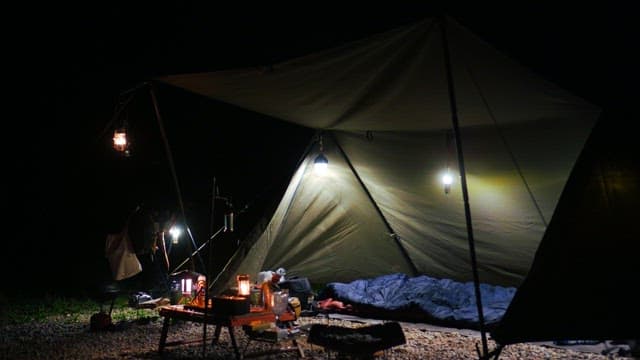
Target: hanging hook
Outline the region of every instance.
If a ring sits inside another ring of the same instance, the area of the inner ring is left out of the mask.
[[[373,132],[369,130],[368,129],[365,133],[365,136],[368,141],[373,141]]]
[[[319,153],[317,157],[315,158],[314,163],[314,172],[319,175],[323,175],[326,174],[328,166],[328,160],[324,155],[324,153],[322,133],[321,131],[318,135],[319,149]]]

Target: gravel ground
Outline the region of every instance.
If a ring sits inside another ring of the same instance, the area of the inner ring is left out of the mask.
[[[89,317],[85,315],[69,315],[65,317],[53,317],[44,322],[4,326],[0,330],[0,359],[190,359],[203,357],[203,347],[201,342],[203,329],[202,325],[190,322],[177,322],[169,328],[168,342],[182,341],[193,342],[167,347],[161,356],[157,351],[163,320],[155,316],[144,316],[134,320],[117,322],[112,330],[93,332],[89,330]],[[472,331],[457,331],[453,329],[440,329],[424,324],[401,323],[407,343],[388,350],[378,358],[385,359],[439,359],[478,359],[475,348],[480,345],[480,336]],[[580,352],[564,348],[558,348],[536,344],[517,344],[508,346],[501,352],[500,359],[625,359],[614,350],[607,356],[591,352]],[[273,349],[273,344],[251,341],[245,351],[246,357],[256,359],[278,359],[297,358],[297,351],[291,351],[255,356],[259,352]],[[233,354],[227,331],[223,329],[218,346],[206,346],[205,359],[233,359]],[[363,326],[367,323],[357,319],[339,319],[317,316],[300,318],[297,323],[303,327],[316,323],[354,327]],[[327,354],[320,346],[308,344],[303,336],[299,341],[303,348],[307,359],[318,359],[337,358],[335,353]],[[242,349],[249,342],[243,331],[237,330],[236,335]],[[208,336],[213,335],[213,327],[207,327]],[[492,348],[496,345],[490,340],[488,347]],[[289,342],[284,342],[279,346],[287,346]]]

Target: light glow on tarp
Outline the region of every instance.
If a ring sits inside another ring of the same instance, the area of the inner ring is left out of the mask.
[[[534,206],[521,183],[512,177],[504,176],[479,176],[467,173],[467,180],[469,188],[472,207],[484,215],[485,218],[502,219],[522,219],[527,217],[528,210]]]

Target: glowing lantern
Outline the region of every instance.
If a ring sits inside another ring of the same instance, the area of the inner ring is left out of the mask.
[[[249,296],[250,294],[251,285],[250,280],[250,276],[247,274],[242,274],[237,276],[238,297],[239,296]]]
[[[178,242],[178,240],[182,232],[182,230],[180,227],[176,226],[172,226],[169,231],[172,237],[172,242],[173,244],[177,244]]]
[[[181,286],[182,294],[185,296],[191,296],[192,294],[193,286],[193,282],[192,278],[185,278],[181,279]]]
[[[128,146],[127,136],[126,131],[123,127],[119,129],[115,130],[113,138],[113,145],[116,150],[120,152],[124,152],[127,150]]]
[[[314,172],[319,175],[322,175],[326,174],[328,167],[328,160],[321,152],[316,158],[314,161]]]
[[[445,194],[449,194],[452,182],[453,182],[453,178],[450,172],[447,169],[447,172],[443,175],[442,180],[444,187]]]

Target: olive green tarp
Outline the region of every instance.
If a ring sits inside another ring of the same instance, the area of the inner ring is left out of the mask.
[[[289,274],[307,277],[314,283],[343,282],[397,272],[467,281],[472,280],[465,214],[459,179],[457,156],[451,139],[452,117],[441,27],[436,19],[426,20],[321,52],[265,67],[167,76],[157,80],[226,103],[321,131],[309,148],[272,217],[257,240],[229,272],[256,274],[261,270],[285,267]],[[447,34],[476,248],[480,281],[494,285],[520,286],[530,270],[532,262],[575,163],[600,113],[599,108],[543,79],[489,45],[455,21],[447,17]],[[313,176],[312,163],[322,150],[329,162],[329,170],[324,176]],[[447,166],[455,175],[451,190],[446,194],[439,179]]]

